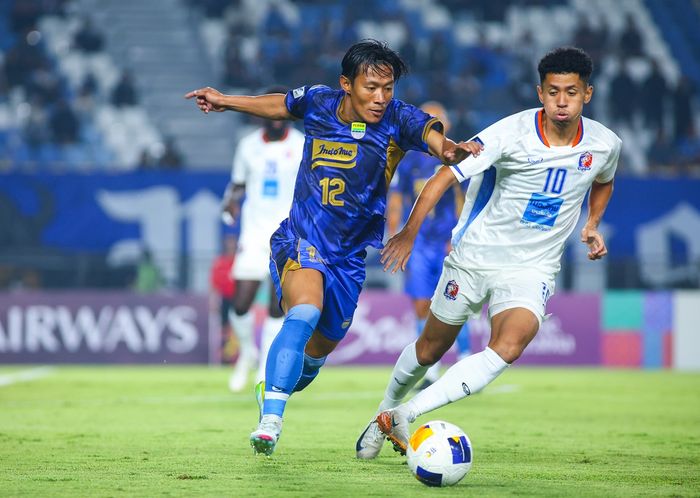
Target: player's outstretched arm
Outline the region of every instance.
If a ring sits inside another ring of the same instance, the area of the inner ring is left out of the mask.
[[[426,141],[428,145],[431,154],[439,158],[445,164],[451,165],[456,164],[464,160],[470,155],[478,156],[483,149],[483,145],[473,141],[456,143],[450,139],[446,137],[440,132],[433,129],[429,133]]]
[[[384,265],[384,271],[390,270],[394,274],[399,268],[404,271],[420,227],[428,213],[433,209],[442,196],[442,194],[458,181],[448,166],[442,166],[426,183],[415,202],[406,224],[395,236],[391,237],[381,252],[380,262]]]
[[[278,120],[291,119],[295,119],[287,109],[284,94],[269,94],[258,96],[250,96],[226,95],[211,87],[204,87],[190,92],[185,95],[186,100],[194,98],[196,104],[204,113],[215,112],[222,112],[228,110],[244,113],[268,119]]]
[[[613,190],[613,181],[606,183],[599,183],[594,181],[589,196],[589,213],[586,223],[581,232],[581,241],[587,245],[589,249],[588,256],[589,260],[595,260],[600,259],[606,255],[608,251],[602,234],[598,231],[598,227],[605,211]]]

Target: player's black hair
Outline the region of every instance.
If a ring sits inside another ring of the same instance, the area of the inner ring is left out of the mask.
[[[538,68],[541,84],[545,79],[547,74],[560,74],[573,73],[578,74],[583,81],[587,83],[593,71],[593,63],[591,58],[584,50],[574,47],[560,47],[549,52],[539,61]]]
[[[346,77],[352,82],[361,72],[365,74],[371,69],[380,75],[385,76],[390,76],[386,68],[391,68],[395,83],[402,76],[408,73],[408,66],[395,51],[390,48],[387,43],[371,39],[365,39],[351,46],[348,50],[343,58],[341,65],[342,69],[342,75]]]

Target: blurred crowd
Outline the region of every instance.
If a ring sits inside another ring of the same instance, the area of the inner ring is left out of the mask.
[[[429,99],[441,100],[450,111],[455,137],[466,138],[501,117],[524,108],[537,106],[535,64],[547,43],[539,26],[532,24],[510,36],[515,18],[538,8],[545,13],[568,8],[574,18],[562,38],[549,42],[581,46],[591,54],[597,67],[593,83],[598,89],[587,114],[619,132],[629,149],[622,161],[621,173],[642,175],[653,171],[674,174],[697,173],[700,163],[698,80],[683,73],[683,64],[670,62],[666,54],[655,49],[639,17],[628,11],[621,24],[614,25],[577,14],[575,0],[512,0],[507,2],[439,0],[408,1],[364,0],[329,2],[317,0],[178,0],[193,24],[212,29],[192,32],[221,34],[202,41],[211,45],[212,63],[222,88],[234,92],[254,92],[273,83],[293,87],[308,83],[324,83],[336,87],[341,57],[350,44],[364,37],[386,39],[410,65],[413,71],[398,87],[399,98],[418,104]],[[156,145],[143,147],[121,163],[119,147],[130,147],[130,140],[111,143],[100,125],[100,108],[108,107],[113,113],[123,112],[125,116],[150,96],[141,94],[138,80],[125,61],[116,61],[120,74],[107,89],[99,73],[87,71],[77,85],[69,85],[56,55],[47,50],[41,20],[48,17],[77,19],[80,27],[73,32],[70,53],[102,54],[109,42],[79,0],[4,0],[0,6],[0,170],[35,171],[54,167],[77,170],[152,168],[175,169],[187,167],[179,143],[162,128]],[[674,64],[681,69],[677,75],[666,70]],[[677,0],[692,7],[692,0]],[[609,8],[621,9],[625,1]]]
[[[537,81],[535,64],[542,51],[536,39],[538,27],[534,25],[523,31],[514,42],[487,35],[492,25],[506,26],[510,9],[566,6],[568,2],[545,0],[497,2],[486,0],[467,2],[444,0],[433,3],[447,10],[453,30],[430,29],[424,25],[431,14],[421,16],[395,2],[362,0],[333,3],[307,1],[302,3],[277,1],[251,3],[244,0],[207,0],[190,2],[205,18],[221,20],[227,34],[220,51],[223,62],[221,83],[234,91],[253,91],[273,82],[293,87],[305,83],[320,82],[333,86],[337,85],[339,62],[348,44],[363,37],[387,39],[409,64],[413,72],[398,86],[399,97],[414,104],[433,98],[442,102],[450,109],[455,137],[467,138],[496,119],[525,108],[539,106],[534,87]],[[672,174],[697,173],[700,163],[700,139],[696,127],[700,118],[697,97],[697,83],[682,73],[672,81],[661,70],[658,53],[653,56],[635,15],[627,12],[622,25],[613,30],[604,22],[594,22],[583,16],[578,16],[569,36],[558,42],[582,47],[590,53],[596,65],[593,85],[603,78],[606,91],[597,93],[585,114],[621,131],[622,139],[633,149],[643,149],[646,154],[623,157],[621,171],[624,175],[657,172]],[[459,29],[471,29],[468,42],[459,41]]]
[[[0,170],[27,171],[57,170],[62,171],[92,171],[108,169],[121,169],[113,151],[106,143],[97,124],[97,109],[100,104],[110,105],[117,109],[133,109],[138,107],[140,98],[138,88],[128,68],[124,67],[115,84],[105,89],[95,71],[88,71],[74,88],[60,70],[60,62],[47,51],[45,36],[41,29],[41,20],[50,17],[64,18],[70,15],[80,23],[70,41],[70,52],[87,58],[104,52],[106,42],[103,33],[93,22],[89,13],[77,12],[68,0],[4,0],[0,6]],[[138,164],[141,168],[182,168],[183,160],[174,143],[166,138],[156,156],[148,148],[142,151]]]

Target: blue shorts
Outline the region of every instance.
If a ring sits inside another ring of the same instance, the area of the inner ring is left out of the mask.
[[[338,341],[344,338],[351,324],[365,277],[365,251],[334,264],[325,263],[322,253],[308,241],[299,237],[289,228],[288,220],[284,220],[271,237],[270,271],[278,299],[282,300],[282,283],[287,272],[303,268],[312,268],[322,273],[324,277],[324,295],[323,308],[316,329],[329,340]]]
[[[442,272],[443,262],[446,255],[446,248],[447,244],[427,244],[417,240],[407,265],[404,284],[405,293],[414,299],[431,299],[434,293]]]

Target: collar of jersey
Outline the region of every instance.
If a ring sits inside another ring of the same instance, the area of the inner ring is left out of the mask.
[[[344,124],[349,124],[352,122],[347,121],[343,118],[342,117],[340,113],[340,109],[345,98],[346,98],[346,94],[343,94],[339,103],[336,108],[336,116],[339,121]]]
[[[535,127],[539,140],[549,149],[550,145],[545,135],[543,125],[544,109],[538,110],[535,115]],[[577,133],[571,145],[571,147],[578,145],[582,141],[584,133],[583,124],[583,119],[582,116],[579,120],[579,124]]]

